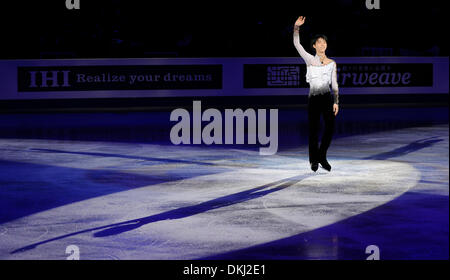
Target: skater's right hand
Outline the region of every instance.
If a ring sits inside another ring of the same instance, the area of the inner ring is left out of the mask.
[[[304,24],[305,20],[305,17],[303,16],[299,16],[295,23],[296,28],[297,27],[299,27]]]

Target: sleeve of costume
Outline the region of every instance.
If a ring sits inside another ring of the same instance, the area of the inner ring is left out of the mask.
[[[337,67],[336,63],[334,63],[333,72],[332,70],[331,84],[332,90],[334,94],[334,102],[335,104],[339,104],[339,89],[337,81]]]
[[[306,65],[311,65],[313,61],[314,57],[314,56],[307,52],[304,48],[300,43],[300,39],[299,32],[298,30],[294,30],[293,37],[294,45],[300,55],[303,59],[305,61]]]

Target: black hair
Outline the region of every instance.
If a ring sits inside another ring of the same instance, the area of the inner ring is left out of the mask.
[[[325,40],[328,44],[328,40],[327,36],[326,36],[322,34],[318,34],[316,35],[311,39],[311,43],[310,45],[312,49],[314,49],[313,45],[315,44],[317,40],[321,38]]]

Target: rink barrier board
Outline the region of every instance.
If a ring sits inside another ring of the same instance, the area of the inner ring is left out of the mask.
[[[296,58],[159,58],[105,59],[53,59],[31,60],[0,60],[0,100],[63,99],[96,98],[183,97],[232,96],[255,96],[308,95],[308,85],[305,80],[306,67],[302,59]],[[336,61],[340,94],[371,94],[449,94],[449,70],[448,57],[337,57]]]

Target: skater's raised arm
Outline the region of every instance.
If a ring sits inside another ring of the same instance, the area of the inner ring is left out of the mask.
[[[294,30],[293,35],[294,45],[300,55],[303,59],[307,65],[311,65],[313,61],[314,57],[314,56],[307,52],[304,48],[300,43],[300,38],[299,34],[300,26],[304,24],[305,18],[306,17],[300,16],[296,21],[294,25]]]

